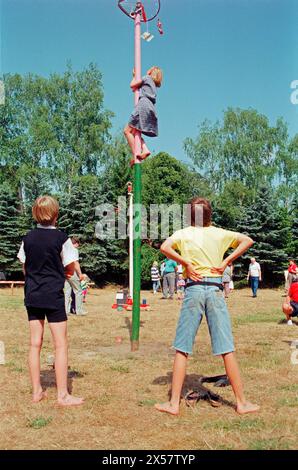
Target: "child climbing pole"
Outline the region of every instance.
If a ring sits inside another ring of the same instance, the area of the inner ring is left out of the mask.
[[[141,80],[137,80],[134,71],[132,80],[130,86],[133,92],[139,89],[140,96],[128,123],[124,129],[124,133],[133,155],[139,160],[144,160],[150,155],[150,151],[147,146],[143,138],[141,138],[141,152],[135,152],[135,137],[136,131],[139,131],[140,133],[150,137],[154,137],[158,136],[158,121],[155,107],[157,92],[157,87],[161,87],[163,76],[161,69],[157,66],[153,66],[148,70],[146,75]]]

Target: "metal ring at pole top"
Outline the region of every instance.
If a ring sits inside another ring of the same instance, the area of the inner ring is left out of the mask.
[[[134,10],[130,12],[123,6],[123,2],[126,0],[118,0],[118,6],[125,15],[134,20],[136,15],[136,14],[140,13],[141,17],[141,22],[147,23],[157,17],[160,11],[161,3],[160,5],[160,0],[155,0],[157,7],[153,14],[149,18],[147,15],[148,12],[145,11],[144,6],[141,1],[137,1]]]

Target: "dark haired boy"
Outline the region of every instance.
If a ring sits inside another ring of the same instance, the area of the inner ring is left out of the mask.
[[[173,345],[176,352],[174,363],[171,396],[170,402],[155,405],[157,410],[174,415],[179,414],[181,392],[185,377],[188,354],[192,354],[193,346],[197,332],[205,312],[211,339],[213,354],[222,356],[227,374],[231,383],[236,400],[236,410],[240,415],[259,411],[259,406],[245,400],[242,383],[238,366],[235,356],[235,351],[228,309],[221,292],[222,286],[222,274],[227,266],[246,251],[253,243],[252,239],[242,234],[218,228],[212,225],[212,209],[209,201],[202,198],[195,198],[190,202],[191,208],[191,226],[176,232],[161,245],[161,252],[183,266],[186,283],[185,295],[176,332],[176,337]],[[233,252],[223,260],[224,254],[230,248],[234,248]]]

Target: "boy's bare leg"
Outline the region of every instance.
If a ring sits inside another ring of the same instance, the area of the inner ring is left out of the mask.
[[[141,154],[137,156],[139,158],[137,159],[143,160],[147,158],[147,157],[151,155],[151,153],[147,146],[145,142],[142,137],[141,141],[142,145]]]
[[[134,155],[135,141],[135,136],[134,138],[135,133],[134,129],[128,125],[124,128],[124,134],[130,148],[131,149],[132,155]]]
[[[284,315],[285,313],[286,319],[287,321],[291,320],[292,312],[293,314],[293,309],[291,305],[287,302],[284,302],[282,307],[283,309]]]
[[[42,400],[47,395],[43,392],[40,380],[40,353],[42,345],[43,340],[44,324],[44,320],[29,320],[30,334],[30,338],[29,361],[29,367],[33,393],[32,398],[33,403],[37,403]]]
[[[250,403],[251,402],[246,401],[243,390],[242,379],[241,381],[240,373],[234,351],[230,353],[224,354],[222,355],[224,362],[226,372],[231,383],[232,388],[236,399],[236,411],[240,414],[244,414],[256,412],[261,408],[258,405]]]
[[[186,372],[186,368],[188,355],[177,350],[174,361],[172,384],[171,397],[170,401],[160,404],[156,404],[155,407],[158,411],[165,412],[174,415],[178,415],[179,411],[181,393],[185,377]]]
[[[62,321],[64,322],[49,323],[55,347],[55,369],[57,388],[57,400],[59,405],[64,406],[69,406],[80,405],[84,402],[83,398],[75,397],[69,394],[67,386],[68,366],[68,356],[67,333],[67,321]]]

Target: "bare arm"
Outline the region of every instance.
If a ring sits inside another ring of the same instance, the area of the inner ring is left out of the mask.
[[[237,239],[238,245],[236,249],[226,258],[224,260],[220,266],[212,268],[211,271],[213,273],[222,274],[229,263],[232,262],[239,257],[244,253],[253,245],[254,241],[249,237],[245,235],[241,234],[239,234]]]
[[[79,262],[77,261],[75,261],[74,264],[74,270],[78,276],[81,281],[82,275],[83,277]]]
[[[161,246],[160,250],[166,257],[175,261],[179,264],[181,264],[186,268],[186,272],[187,276],[188,277],[194,280],[200,280],[202,276],[200,276],[191,263],[186,260],[180,255],[172,248],[173,244],[173,240],[169,237]]]
[[[130,86],[133,92],[141,87],[143,82],[142,80],[137,80],[134,78],[133,78],[130,84]]]

